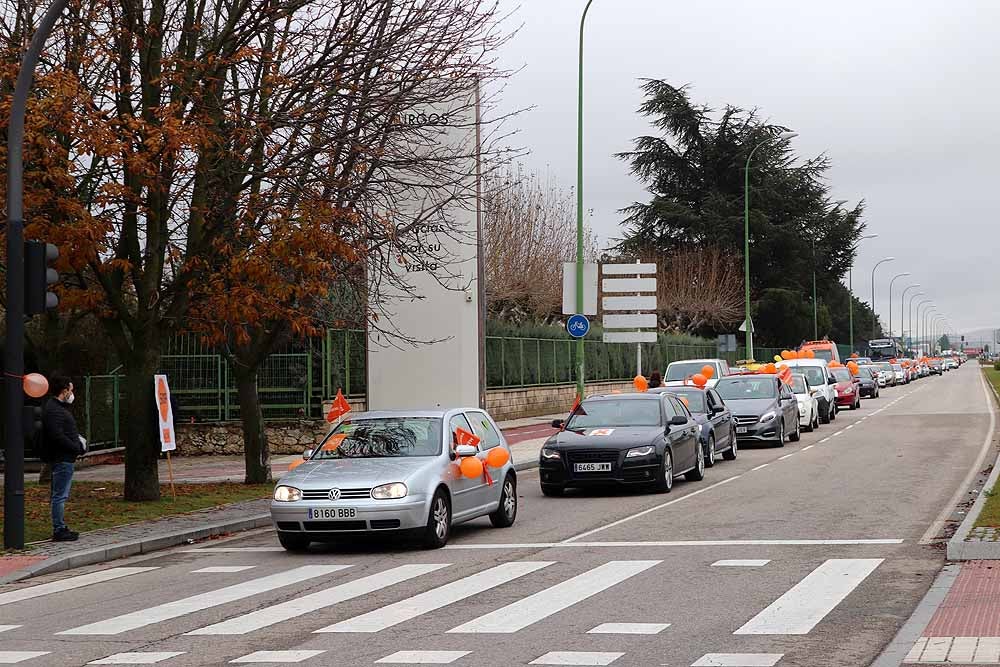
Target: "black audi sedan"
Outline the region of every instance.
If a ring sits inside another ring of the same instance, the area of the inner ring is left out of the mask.
[[[733,460],[737,457],[738,449],[734,416],[719,394],[712,388],[701,389],[695,386],[671,386],[649,389],[649,393],[670,393],[679,397],[688,409],[698,424],[700,441],[704,450],[705,464],[707,468],[713,467],[719,455],[728,460]]]
[[[714,388],[719,393],[736,416],[737,438],[741,440],[771,442],[780,447],[784,446],[786,437],[793,442],[800,440],[798,408],[797,400],[789,387],[774,374],[754,374],[721,378]]]
[[[608,485],[651,486],[658,492],[669,492],[676,477],[683,475],[690,481],[703,480],[705,464],[704,453],[699,443],[697,423],[682,402],[675,395],[643,393],[606,395],[587,397],[566,420],[555,420],[553,425],[559,432],[548,439],[540,452],[540,482],[543,495],[560,496],[566,488]]]

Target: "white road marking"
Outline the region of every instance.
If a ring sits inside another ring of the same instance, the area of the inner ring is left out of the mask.
[[[978,642],[978,637],[955,637],[948,655],[948,661],[954,663],[968,663],[972,662]]]
[[[811,444],[804,447],[803,447],[801,451],[806,451],[814,447],[815,446]]]
[[[51,653],[47,651],[0,651],[0,664],[16,664],[49,654]]]
[[[611,561],[492,612],[471,620],[448,631],[450,633],[513,633],[565,609],[634,576],[662,562],[661,560],[634,560],[630,561]]]
[[[636,513],[605,525],[573,536],[563,541],[565,543],[573,542],[580,539],[617,526],[641,517],[677,503],[694,497],[723,485],[741,478],[743,474],[739,474],[710,485],[676,499],[662,503],[658,505]]]
[[[928,639],[927,644],[921,656],[921,662],[942,662],[946,659],[953,637],[933,637]]]
[[[978,644],[974,658],[972,662],[980,664],[1000,663],[1000,637],[978,637]]]
[[[199,569],[192,572],[193,573],[235,573],[255,568],[255,566],[212,566]]]
[[[554,651],[543,655],[528,664],[533,665],[546,665],[601,666],[609,665],[624,654],[619,652],[588,652],[566,651]]]
[[[390,655],[375,661],[376,664],[449,664],[472,652],[470,651],[431,651],[417,650],[415,651],[399,651]]]
[[[158,567],[117,567],[59,580],[48,583],[19,589],[5,593],[0,593],[0,606],[25,600],[75,589],[94,584],[159,569]]]
[[[882,563],[884,559],[828,559],[756,616],[733,633],[737,635],[799,635],[808,633]]]
[[[101,621],[57,633],[59,635],[115,635],[245,598],[348,568],[348,565],[303,566],[279,573],[243,582],[230,586]]]
[[[670,626],[670,623],[604,623],[587,631],[587,634],[657,634]]]
[[[894,545],[903,543],[904,539],[790,539],[788,540],[716,540],[694,541],[661,541],[627,542],[612,541],[602,542],[585,542],[511,543],[481,543],[448,545],[443,549],[450,550],[538,549],[547,548],[607,547],[612,548],[730,546],[800,546],[853,545]]]
[[[756,471],[767,467],[771,464],[761,464],[751,469],[751,471]]]
[[[778,458],[777,460],[784,460],[794,455],[797,452],[792,452],[790,453],[785,455]]]
[[[702,656],[699,660],[692,664],[692,667],[771,667],[777,664],[784,654],[744,653],[725,654],[721,653],[713,653]]]
[[[183,652],[128,652],[124,653],[119,653],[97,660],[87,663],[90,665],[126,665],[155,664],[160,662],[183,654]]]
[[[903,662],[916,662],[918,661],[923,650],[927,643],[927,637],[921,637],[913,646],[908,653]]]
[[[232,660],[231,663],[298,663],[326,652],[323,650],[284,650],[282,651],[258,651],[242,657]]]
[[[730,560],[720,560],[712,563],[711,567],[761,567],[766,565],[770,562],[770,559],[734,559]]]
[[[449,563],[439,564],[410,564],[397,567],[300,597],[295,598],[279,604],[263,607],[253,612],[185,633],[189,635],[242,635],[289,620],[332,606],[341,602],[359,597],[398,583],[448,567]]]
[[[855,424],[852,424],[848,426],[843,430],[848,430],[852,428],[854,428]]]
[[[19,625],[0,625],[0,632],[3,632],[12,630],[23,626]]]
[[[505,563],[484,571],[482,571],[398,602],[317,630],[316,633],[346,633],[350,632],[369,633],[377,632],[467,598],[536,571],[553,564],[553,561],[539,562],[526,561]]]

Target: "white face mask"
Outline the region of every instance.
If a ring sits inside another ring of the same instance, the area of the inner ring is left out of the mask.
[[[72,404],[73,403],[75,399],[75,395],[74,393],[70,393],[67,397],[65,402],[68,404]]]

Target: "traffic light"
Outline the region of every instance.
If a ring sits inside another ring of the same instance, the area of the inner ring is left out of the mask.
[[[24,245],[24,287],[25,291],[24,306],[25,315],[36,315],[44,313],[48,309],[54,309],[58,304],[58,297],[48,290],[49,285],[59,282],[59,273],[48,265],[59,257],[58,248],[54,245],[39,241],[27,241]]]

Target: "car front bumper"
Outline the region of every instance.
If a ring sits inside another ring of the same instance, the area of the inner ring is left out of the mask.
[[[743,441],[774,442],[779,442],[778,431],[778,426],[781,420],[777,417],[767,422],[747,425],[739,425],[737,428],[737,441]],[[747,429],[745,433],[740,432],[743,428]]]
[[[574,461],[570,451],[562,450],[560,459],[541,459],[539,467],[539,476],[541,484],[564,487],[592,487],[614,485],[626,486],[643,485],[653,483],[662,464],[662,456],[656,455],[625,460],[625,451],[615,452],[614,456],[609,456],[597,462],[610,462],[611,471],[591,472],[575,472],[574,463],[588,461]]]
[[[838,407],[843,406],[849,407],[855,404],[857,398],[857,394],[842,395],[838,395],[836,399],[836,404]]]
[[[278,532],[293,534],[307,534],[319,539],[330,534],[379,532],[420,528],[426,526],[429,512],[429,500],[424,494],[408,496],[398,500],[375,500],[307,501],[285,502],[272,501],[270,507],[271,520]],[[357,511],[354,517],[337,519],[330,518],[310,519],[310,509],[349,509]]]

